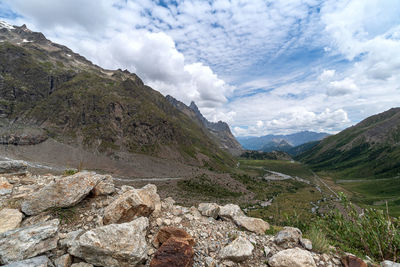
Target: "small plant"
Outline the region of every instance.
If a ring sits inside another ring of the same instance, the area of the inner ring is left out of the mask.
[[[326,236],[323,231],[315,226],[312,226],[309,231],[308,231],[306,236],[311,240],[314,252],[315,251],[321,253],[325,253],[329,252],[329,245],[328,240]]]
[[[61,222],[62,223],[69,223],[73,221],[74,221],[75,218],[77,214],[76,215],[76,211],[74,207],[63,208],[59,207],[49,208],[51,214],[55,217],[59,217],[58,218]]]
[[[72,169],[68,169],[64,171],[64,175],[68,176],[76,174],[78,171],[79,170]]]

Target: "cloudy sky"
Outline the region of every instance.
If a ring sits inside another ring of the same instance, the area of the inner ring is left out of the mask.
[[[138,74],[146,83],[165,95],[170,94],[188,104],[193,99],[207,118],[214,121],[221,120],[228,122],[236,136],[261,135],[276,133],[291,133],[303,130],[323,131],[334,133],[358,122],[368,116],[400,105],[400,0],[253,0],[249,1],[233,0],[200,1],[190,0],[51,0],[0,0],[0,19],[15,25],[27,24],[30,29],[42,32],[52,41],[66,45],[104,68],[113,69],[127,69]]]

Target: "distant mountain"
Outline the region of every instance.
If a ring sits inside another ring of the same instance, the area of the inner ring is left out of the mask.
[[[393,108],[384,112],[367,118],[356,125],[348,128],[337,134],[327,137],[310,150],[300,155],[299,159],[308,164],[315,170],[326,170],[339,172],[342,177],[366,178],[367,177],[394,177],[400,175],[400,108]]]
[[[237,138],[239,142],[245,149],[254,150],[263,150],[263,148],[268,149],[268,144],[272,145],[274,143],[279,143],[284,140],[291,146],[294,147],[301,145],[308,142],[321,140],[330,134],[324,133],[320,133],[309,131],[303,131],[297,133],[286,135],[268,135],[257,137],[239,137]]]
[[[280,151],[284,151],[285,152],[294,147],[285,140],[284,139],[278,140],[280,139],[269,142],[268,144],[267,144],[263,146],[261,150],[264,152]]]
[[[188,106],[169,95],[165,98],[175,107],[191,118],[200,126],[204,129],[207,134],[221,146],[219,147],[228,151],[232,154],[238,156],[243,152],[242,146],[240,144],[232,134],[228,124],[224,122],[220,121],[216,122],[216,123],[208,121],[201,113],[194,101]]]

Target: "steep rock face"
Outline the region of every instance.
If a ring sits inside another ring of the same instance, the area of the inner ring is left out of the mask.
[[[198,124],[204,128],[222,148],[227,150],[234,155],[240,155],[242,151],[242,147],[236,139],[232,134],[229,127],[227,123],[220,121],[216,122],[211,122],[206,119],[201,113],[196,104],[193,102],[188,106],[172,97],[168,95],[166,98],[172,105],[194,120]]]

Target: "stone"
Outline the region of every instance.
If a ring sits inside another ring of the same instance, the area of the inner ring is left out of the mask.
[[[168,240],[168,239],[172,237],[181,239],[187,241],[190,246],[194,246],[195,244],[194,238],[184,230],[179,228],[173,227],[162,227],[157,234],[153,242],[154,247],[158,247]]]
[[[50,260],[47,256],[39,256],[37,257],[36,257],[20,261],[14,262],[11,263],[3,266],[4,267],[53,267],[53,265]]]
[[[0,196],[4,195],[11,194],[13,189],[13,185],[4,177],[0,177]]]
[[[31,226],[42,222],[49,221],[51,218],[51,216],[49,212],[43,212],[37,215],[28,217],[25,219],[23,221],[21,225],[23,227]]]
[[[245,215],[238,205],[232,204],[228,204],[224,206],[221,206],[219,212],[219,216],[224,219],[228,219],[232,220],[235,218],[233,217],[238,217],[245,216]]]
[[[15,209],[11,209],[5,208],[1,210],[0,211],[0,234],[20,227],[21,222],[23,218],[23,215],[19,210]]]
[[[115,192],[115,188],[113,179],[111,175],[102,175],[102,177],[99,183],[92,189],[92,193],[94,196],[107,195],[111,194]]]
[[[29,258],[34,257],[45,252],[53,249],[57,247],[59,223],[58,218],[50,221],[24,228],[19,228],[0,234],[0,264],[4,264]]]
[[[203,216],[212,217],[215,219],[217,219],[218,215],[219,215],[220,207],[215,203],[200,203],[198,207],[198,210]]]
[[[303,238],[301,238],[300,241],[301,246],[306,249],[308,250],[312,250],[312,244],[311,240]]]
[[[400,263],[396,263],[392,261],[386,260],[380,263],[380,265],[382,267],[400,267]]]
[[[69,242],[73,245],[67,250],[70,254],[96,266],[100,266],[115,267],[119,266],[124,267],[131,266],[135,266],[146,261],[148,248],[146,240],[146,232],[149,225],[149,221],[148,218],[140,217],[128,223],[116,224],[112,224],[96,228],[86,232],[78,237],[75,241]]]
[[[269,258],[268,262],[271,267],[289,267],[287,266],[294,267],[316,267],[315,261],[314,260],[310,252],[303,250],[299,248],[293,248],[291,249],[287,249],[279,252]]]
[[[7,161],[0,161],[0,173],[5,173],[10,174],[10,173],[14,174],[16,173],[20,174],[21,173],[25,173],[27,169],[27,166],[25,162],[24,161],[16,160],[11,160]]]
[[[280,246],[284,248],[292,248],[299,244],[300,241],[302,237],[302,233],[301,232],[298,228],[290,227],[284,227],[281,231],[276,234],[275,239],[275,243]]]
[[[143,216],[149,216],[156,208],[156,206],[160,205],[160,198],[157,192],[157,186],[149,184],[140,189],[131,189],[126,191],[105,208],[103,220],[103,224],[121,223],[128,222],[138,217]]]
[[[78,245],[78,238],[85,232],[82,230],[75,230],[77,231],[72,231],[67,233],[65,237],[59,240],[59,244],[60,248],[67,248]]]
[[[157,267],[178,266],[184,266],[186,267],[193,266],[194,250],[187,240],[175,237],[171,237],[165,242],[161,246],[156,252],[153,258],[150,263],[150,267]]]
[[[92,189],[99,183],[103,176],[97,175],[93,172],[80,172],[73,175],[64,177],[58,177],[43,188],[29,196],[21,205],[22,212],[29,215],[34,215],[53,207],[70,207],[75,205],[81,201],[85,196],[89,194]]]
[[[65,254],[57,258],[53,261],[55,266],[56,267],[70,267],[72,262],[72,258],[71,255],[67,254]]]
[[[364,261],[357,257],[353,255],[345,255],[347,256],[343,256],[341,260],[342,260],[343,265],[346,267],[368,267],[368,266]]]
[[[166,198],[161,202],[161,205],[162,209],[171,209],[175,203],[175,200],[170,197]]]
[[[85,262],[81,262],[79,263],[75,263],[70,266],[72,267],[93,267],[93,265]]]
[[[270,248],[266,246],[264,246],[264,253],[265,257],[268,257],[271,252],[271,248]]]
[[[244,216],[238,216],[233,218],[234,223],[240,227],[242,227],[251,232],[253,232],[259,234],[265,234],[266,231],[270,229],[270,225],[262,219]]]
[[[240,262],[244,261],[252,256],[252,255],[254,248],[250,241],[249,241],[243,237],[238,237],[233,241],[229,244],[220,250],[220,255],[219,255],[221,259],[231,260],[235,262]]]

